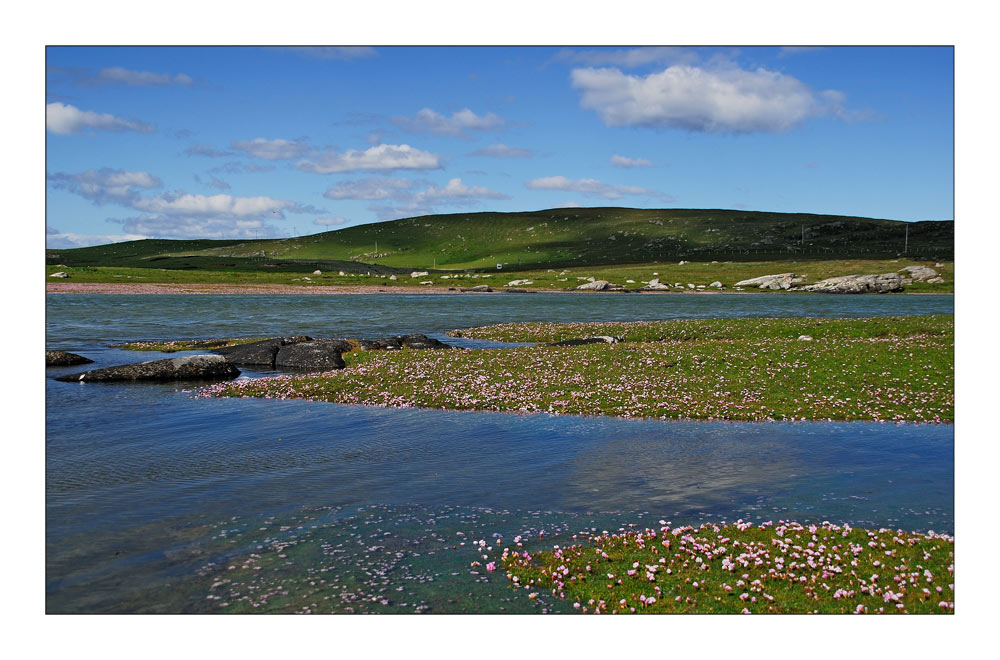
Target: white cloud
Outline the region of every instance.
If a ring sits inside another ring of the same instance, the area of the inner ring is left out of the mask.
[[[579,208],[582,206],[580,203],[572,201],[567,201],[553,208]]]
[[[610,161],[614,166],[624,168],[649,167],[653,165],[653,164],[650,160],[642,158],[630,158],[616,154],[611,157]]]
[[[417,194],[415,198],[418,204],[425,202],[432,202],[446,200],[479,198],[488,199],[509,199],[509,196],[482,186],[468,186],[463,183],[460,178],[453,178],[442,188],[431,185],[425,190]]]
[[[289,47],[288,50],[312,59],[327,60],[337,60],[342,61],[366,58],[377,56],[378,52],[374,48],[366,46],[312,46],[308,47]]]
[[[50,249],[68,249],[136,240],[141,240],[149,237],[142,234],[108,235],[69,233],[47,233],[46,240],[46,247]]]
[[[261,219],[251,218],[173,216],[155,215],[141,215],[143,216],[111,221],[119,223],[127,234],[138,235],[144,238],[165,238],[184,239],[207,238],[221,239],[228,238],[248,239],[257,238],[272,238],[280,235],[277,228]]]
[[[400,169],[420,170],[425,169],[437,169],[441,167],[439,156],[404,144],[400,145],[380,144],[364,151],[350,150],[342,154],[331,152],[317,154],[312,160],[301,160],[295,166],[302,171],[324,174],[357,171],[388,171]]]
[[[826,113],[828,101],[815,95],[808,86],[793,77],[761,68],[751,71],[728,67],[712,70],[682,65],[676,65],[644,77],[627,75],[615,68],[593,69],[575,69],[571,73],[573,87],[581,91],[581,107],[596,111],[607,126],[671,127],[713,133],[785,132],[807,118]]]
[[[437,135],[460,137],[467,137],[466,130],[488,131],[504,127],[507,123],[504,119],[493,113],[480,116],[467,108],[454,113],[449,117],[440,114],[429,108],[424,108],[418,112],[414,118],[398,117],[393,117],[392,122],[411,132],[427,132]]]
[[[211,158],[215,158],[233,156],[233,152],[217,150],[209,146],[200,144],[197,144],[186,149],[184,153],[190,156],[202,156]]]
[[[325,217],[323,218],[318,218],[314,220],[313,224],[320,226],[327,226],[342,225],[347,221],[341,217]]]
[[[127,205],[138,198],[141,190],[158,188],[163,185],[158,178],[145,171],[127,171],[104,168],[100,170],[90,170],[76,174],[58,173],[47,175],[47,179],[54,188],[65,190],[89,200],[97,204],[118,203]]]
[[[283,210],[295,206],[294,202],[273,199],[265,196],[249,197],[236,197],[226,194],[208,196],[191,194],[164,194],[152,198],[135,200],[131,205],[135,209],[147,212],[172,216],[209,216],[235,218],[258,216],[269,213],[283,218]]]
[[[347,199],[364,200],[380,200],[394,198],[398,198],[401,194],[406,195],[408,190],[413,186],[413,182],[407,179],[397,178],[368,178],[351,181],[341,182],[329,188],[324,194],[326,198],[337,200]]]
[[[661,196],[660,193],[636,186],[612,185],[593,179],[586,179],[572,180],[563,176],[554,176],[533,179],[525,183],[526,188],[540,190],[556,190],[576,192],[591,196],[597,196],[607,199],[618,199],[625,195],[638,195]]]
[[[150,132],[155,131],[155,126],[137,121],[123,119],[110,114],[81,110],[71,105],[55,102],[46,105],[46,128],[49,132],[62,135],[77,134],[88,128],[95,130]]]
[[[308,147],[300,142],[281,139],[268,140],[264,138],[256,138],[248,141],[232,141],[231,145],[233,149],[245,152],[254,157],[266,160],[280,160],[301,157],[308,151]]]
[[[193,79],[188,75],[181,73],[173,75],[129,70],[122,67],[118,66],[101,69],[96,76],[96,82],[119,84],[134,86],[154,86],[177,85],[188,86],[193,84]]]
[[[493,144],[475,151],[470,155],[503,158],[526,158],[530,157],[534,154],[526,149],[516,147],[512,147],[504,144]]]
[[[611,50],[590,50],[580,51],[565,49],[558,52],[553,59],[557,61],[571,62],[594,66],[610,65],[630,68],[653,63],[694,63],[700,59],[696,52],[685,48],[677,47],[647,47],[642,48]]]

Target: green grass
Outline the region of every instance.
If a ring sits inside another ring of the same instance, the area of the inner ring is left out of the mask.
[[[320,375],[243,380],[215,385],[202,391],[203,396],[299,398],[348,404],[668,419],[702,419],[748,421],[801,420],[857,420],[940,423],[954,419],[954,349],[953,316],[860,319],[747,319],[599,324],[532,324],[460,331],[462,335],[532,341],[606,334],[625,335],[627,343],[562,347],[536,346],[502,350],[401,351],[397,352],[357,351],[344,355],[349,368]],[[811,335],[814,341],[798,341],[799,334]]]
[[[155,268],[50,265],[46,267],[47,281],[57,281],[47,277],[57,271],[67,272],[71,282],[184,284],[193,283],[239,285],[280,284],[307,287],[319,286],[374,285],[387,288],[415,286],[424,281],[433,281],[432,288],[464,288],[486,283],[497,291],[513,280],[526,279],[533,283],[517,287],[537,291],[559,291],[582,284],[588,276],[638,289],[654,277],[672,285],[676,283],[706,286],[718,280],[731,292],[736,282],[762,275],[784,272],[793,272],[804,277],[804,284],[839,275],[894,272],[911,265],[932,266],[943,278],[945,282],[934,284],[916,282],[906,287],[907,292],[950,293],[954,291],[954,263],[922,262],[908,259],[876,260],[850,260],[765,262],[694,262],[681,266],[677,264],[624,264],[611,266],[473,273],[455,272],[436,272],[417,278],[411,278],[409,272],[399,273],[396,280],[390,279],[392,273],[367,270],[368,266],[353,264],[354,268],[365,268],[359,272],[344,271],[319,268],[321,275],[313,274],[315,263],[302,270],[287,270],[296,264],[262,270],[165,269]],[[753,287],[743,290],[757,292]]]
[[[804,526],[796,523],[716,525],[672,528],[663,520],[659,529],[625,530],[577,539],[578,543],[535,553],[520,549],[520,537],[493,560],[483,559],[487,571],[506,570],[511,587],[530,591],[529,595],[571,603],[581,613],[952,613],[954,606],[954,538],[930,533],[923,535],[885,529],[873,531],[829,524]]]
[[[571,208],[512,213],[463,213],[426,216],[362,225],[302,237],[263,240],[189,241],[148,240],[76,249],[47,250],[47,263],[71,266],[114,266],[241,271],[299,267],[303,273],[322,262],[374,264],[382,268],[417,269],[495,269],[498,262],[507,271],[526,271],[568,267],[626,264],[670,264],[681,260],[755,262],[898,258],[904,249],[905,228],[909,233],[907,254],[922,261],[948,259],[953,257],[953,221],[907,223],[871,218],[708,209]]]
[[[110,348],[137,351],[143,351],[174,352],[217,348],[233,346],[260,341],[266,338],[226,338],[214,340],[186,340],[164,341],[138,341],[109,345]]]

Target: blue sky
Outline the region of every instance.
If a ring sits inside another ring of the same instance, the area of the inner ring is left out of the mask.
[[[428,213],[532,210],[564,206],[620,206],[650,208],[718,208],[839,214],[904,220],[953,219],[953,49],[949,47],[707,48],[412,47],[288,48],[235,47],[50,47],[46,49],[46,242],[49,247],[71,247],[142,238],[228,238],[285,237]]]

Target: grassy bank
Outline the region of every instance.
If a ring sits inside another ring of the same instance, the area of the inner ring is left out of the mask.
[[[713,262],[629,264],[561,269],[510,269],[472,273],[457,271],[436,271],[413,279],[408,273],[381,272],[364,264],[352,264],[353,270],[322,270],[316,275],[312,266],[291,270],[287,263],[272,267],[258,265],[256,270],[227,269],[223,266],[189,269],[50,265],[45,268],[47,281],[110,283],[215,284],[238,285],[279,284],[304,287],[375,285],[388,288],[419,286],[438,288],[460,288],[486,284],[498,291],[514,280],[528,280],[531,284],[520,284],[517,288],[539,291],[559,291],[582,284],[589,278],[602,279],[631,288],[640,288],[654,278],[671,285],[680,284],[687,291],[689,285],[706,287],[717,280],[728,290],[733,290],[737,282],[762,275],[791,272],[803,277],[806,284],[841,275],[895,272],[908,266],[921,265],[933,267],[945,281],[933,284],[915,282],[905,288],[910,293],[950,293],[954,291],[954,262],[927,262],[902,259],[883,260],[860,259],[832,260]],[[66,272],[69,280],[60,280],[49,277],[54,272]],[[754,287],[744,291],[758,291]]]
[[[529,591],[529,597],[570,602],[576,611],[590,613],[949,613],[954,611],[954,538],[930,533],[922,535],[890,530],[872,531],[828,524],[804,526],[798,523],[715,525],[671,528],[665,520],[658,529],[626,530],[573,539],[578,543],[538,553],[523,550],[520,536],[495,559],[486,554],[482,562],[488,572],[505,570],[512,587]]]
[[[344,355],[348,369],[315,375],[241,380],[201,389],[200,396],[295,398],[364,405],[672,419],[709,419],[743,421],[805,420],[859,420],[938,423],[954,421],[953,316],[937,316],[861,319],[751,319],[593,324],[518,324],[458,331],[463,335],[525,342],[608,334],[625,336],[626,343],[562,347],[534,346],[505,350],[397,351],[356,351]]]

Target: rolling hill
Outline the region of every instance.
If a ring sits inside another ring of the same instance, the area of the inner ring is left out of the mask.
[[[567,208],[508,213],[485,212],[431,215],[363,225],[295,238],[259,240],[173,240],[155,239],[73,249],[47,250],[47,263],[74,266],[113,266],[175,269],[240,270],[278,269],[301,273],[316,268],[398,272],[416,268],[447,270],[494,268],[499,262],[511,268],[549,268],[588,265],[634,264],[689,260],[765,261],[896,257],[903,253],[912,258],[953,259],[954,221],[905,222],[857,217],[727,210],[597,208]]]

